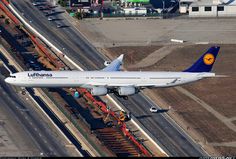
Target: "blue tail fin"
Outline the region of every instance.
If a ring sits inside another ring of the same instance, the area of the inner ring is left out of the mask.
[[[209,50],[200,57],[192,66],[182,72],[210,72],[215,61],[220,48],[219,46],[214,46],[210,48],[209,49]]]

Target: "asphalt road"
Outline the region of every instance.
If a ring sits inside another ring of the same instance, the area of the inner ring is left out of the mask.
[[[23,13],[28,22],[31,21],[31,25],[50,41],[84,69],[89,70],[100,69],[104,67],[103,62],[107,59],[92,46],[89,42],[84,39],[81,35],[74,27],[70,26],[70,22],[68,22],[64,15],[58,14],[53,16],[58,18],[56,21],[48,21],[46,16],[40,10],[33,6],[29,0],[12,0],[13,5],[17,8],[19,12]],[[164,150],[165,151],[172,156],[205,156],[206,154],[200,149],[199,145],[195,143],[172,122],[166,114],[151,114],[149,109],[153,104],[150,100],[146,99],[141,93],[131,97],[126,101],[120,98],[115,99],[120,101],[139,121],[142,125],[142,127],[146,128],[149,132]],[[56,27],[56,23],[64,24],[70,27],[58,28]]]
[[[20,112],[22,113],[26,110],[27,114],[28,112],[32,113],[27,115],[31,115],[34,114],[34,120],[27,120],[30,118],[26,117],[26,119],[32,126],[34,121],[37,127],[38,125],[38,128],[34,127],[35,131],[39,131],[39,128],[45,132],[48,132],[44,135],[50,139],[49,141],[43,139],[45,144],[44,146],[47,146],[51,152],[45,151],[47,153],[42,153],[46,156],[70,156],[70,154],[65,151],[66,147],[62,146],[68,143],[62,143],[58,141],[63,140],[59,137],[56,136],[59,134],[53,134],[51,130],[49,129],[48,125],[46,125],[44,120],[41,119],[33,107],[35,107],[35,105],[30,105],[24,102],[24,100],[19,100],[21,99],[14,91],[15,95],[7,93],[12,97],[14,97],[14,100],[18,105],[22,107],[22,108],[16,107],[19,109],[24,111]],[[45,104],[40,98],[34,95],[34,91],[30,88],[27,88],[27,90],[31,96],[40,106],[44,111],[53,121],[69,140],[73,143],[83,156],[90,156],[87,152],[83,150],[80,144],[64,125],[55,115]],[[4,27],[0,26],[1,34],[0,34],[11,46],[15,46],[16,51],[22,52],[27,51],[25,52],[29,51],[25,48],[19,43],[16,40]],[[16,72],[15,68],[10,65],[8,65],[8,60],[1,54],[0,53],[0,58],[8,67],[11,71],[11,72],[15,73]],[[12,89],[14,88],[7,84],[3,81],[3,76],[1,81],[5,83],[4,84],[0,85],[6,89],[7,90]],[[59,148],[55,147],[56,151],[55,152],[51,146],[52,143],[54,147],[58,145]],[[50,141],[50,143],[53,139],[55,141],[50,144],[46,144]],[[38,132],[39,135],[42,139],[42,133]],[[37,145],[38,140],[34,140]],[[5,95],[6,94],[6,90],[3,90]],[[21,122],[25,123],[25,121],[19,120]],[[40,127],[39,122],[40,124],[45,127]],[[36,137],[38,136],[32,136],[34,137],[32,138]],[[24,107],[27,106],[27,109]],[[57,151],[59,152],[61,153],[57,153]],[[14,45],[17,44],[17,46]]]
[[[43,156],[67,156],[69,155],[61,145],[56,139],[47,127],[46,125],[41,122],[40,116],[38,116],[36,112],[31,108],[32,106],[27,104],[22,100],[20,98],[15,92],[15,90],[10,86],[5,83],[4,78],[1,74],[0,76],[0,100],[1,106],[3,106],[14,114],[15,115],[11,117],[15,118],[15,120],[20,121],[19,124],[23,127],[29,138],[31,138],[36,144]],[[37,155],[40,156],[40,154]]]

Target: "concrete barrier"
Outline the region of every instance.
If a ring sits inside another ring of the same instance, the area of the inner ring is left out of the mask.
[[[9,5],[10,10],[17,16],[24,25],[34,33],[43,41],[48,45],[54,49],[59,53],[63,54],[64,58],[68,60],[70,62],[77,68],[81,71],[85,71],[83,69],[67,56],[54,45],[50,42],[44,37],[36,30],[28,24],[14,8],[12,5]],[[157,148],[158,149],[164,154],[167,156],[169,155],[153,140],[135,121],[131,119],[132,123],[149,139]],[[119,104],[109,95],[107,95],[108,99],[109,99],[119,108],[117,109],[123,110],[121,106],[119,106]]]

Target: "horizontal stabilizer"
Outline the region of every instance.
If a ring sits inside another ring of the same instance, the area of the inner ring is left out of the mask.
[[[221,78],[227,78],[232,76],[226,75],[217,75],[214,77]]]

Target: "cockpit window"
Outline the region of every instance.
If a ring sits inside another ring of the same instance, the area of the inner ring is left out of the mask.
[[[16,76],[10,76],[10,78],[16,78]]]

